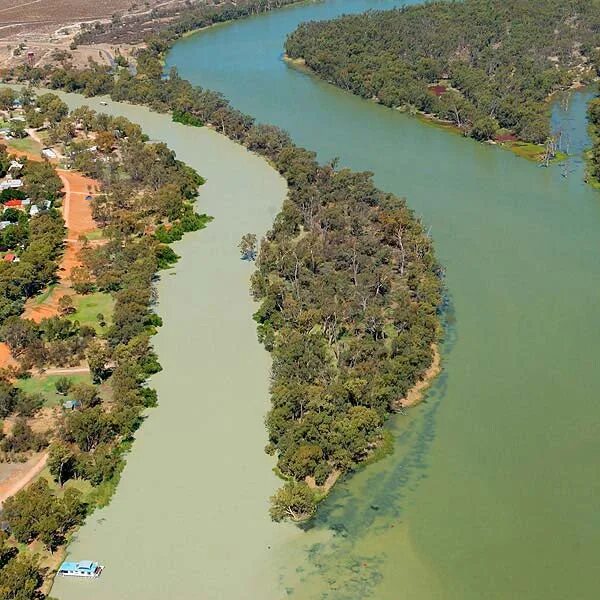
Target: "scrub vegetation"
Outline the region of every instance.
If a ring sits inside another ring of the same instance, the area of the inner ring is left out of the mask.
[[[591,80],[597,73],[600,41],[600,4],[592,0],[570,0],[563,2],[547,0],[466,0],[462,2],[434,2],[387,11],[372,11],[359,15],[350,15],[328,21],[304,23],[287,38],[286,53],[292,59],[302,59],[309,68],[331,83],[366,98],[373,98],[389,107],[417,110],[452,123],[475,139],[509,141],[512,135],[524,141],[542,145],[550,138],[548,98],[553,92]]]
[[[88,22],[81,25],[83,30],[75,39],[74,44],[122,43],[131,44],[143,42],[151,35],[170,35],[176,35],[210,26],[215,24],[263,13],[296,3],[302,0],[239,0],[234,2],[227,0],[214,4],[200,2],[193,4],[189,2],[174,3],[162,2],[151,11],[141,11],[135,15],[129,15],[125,18],[117,17],[108,22]]]

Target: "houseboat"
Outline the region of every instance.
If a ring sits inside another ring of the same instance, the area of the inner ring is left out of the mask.
[[[85,561],[73,562],[63,562],[58,572],[59,576],[85,577],[92,578],[97,578],[102,572],[104,567],[97,562],[89,561],[83,560]]]

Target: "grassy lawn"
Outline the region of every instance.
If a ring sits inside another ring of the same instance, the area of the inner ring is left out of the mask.
[[[63,497],[65,490],[72,488],[79,490],[86,497],[91,491],[93,487],[90,482],[82,479],[75,479],[67,481],[62,488],[54,480],[47,467],[40,473],[39,478],[45,478],[48,482],[50,487],[58,497]]]
[[[109,294],[101,292],[84,295],[77,295],[73,296],[73,300],[76,312],[69,316],[69,319],[78,321],[82,325],[88,325],[94,327],[98,333],[105,331],[110,326],[114,303],[113,297]],[[100,312],[105,317],[106,325],[104,328],[100,326],[97,316]]]
[[[517,155],[532,161],[539,162],[542,160],[545,153],[545,146],[526,142],[516,141],[514,142],[510,142],[504,145],[503,146],[509,149]],[[555,157],[549,162],[559,162],[564,160],[568,157],[565,153],[558,151]]]
[[[103,230],[99,229],[96,230],[89,233],[87,233],[85,237],[90,241],[104,239],[104,234]]]
[[[62,377],[62,375],[45,375],[23,379],[16,380],[15,385],[27,393],[32,394],[41,394],[44,398],[44,406],[54,406],[63,403],[67,398],[57,393],[55,387],[56,381]],[[91,383],[91,378],[89,374],[75,374],[68,377],[73,384],[82,383]]]
[[[32,154],[40,154],[42,149],[41,145],[30,137],[22,139],[16,139],[6,140],[9,146],[9,149],[14,149],[18,151],[24,152],[28,152]]]

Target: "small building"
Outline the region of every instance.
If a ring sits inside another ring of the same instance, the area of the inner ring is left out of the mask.
[[[13,122],[19,122],[26,123],[26,119],[24,116],[18,115],[17,116],[13,116],[10,120]]]
[[[63,408],[66,410],[72,410],[70,411],[77,409],[81,407],[81,403],[77,400],[68,400],[63,403]]]
[[[56,159],[57,155],[55,151],[51,148],[45,148],[41,151],[41,155],[49,160]]]
[[[0,231],[11,225],[13,223],[10,221],[0,221]]]
[[[19,260],[17,256],[13,253],[8,253],[4,255],[3,260],[10,263],[19,262]]]
[[[26,198],[21,201],[22,202],[22,206],[29,206],[31,204],[31,200],[30,198]]]
[[[23,166],[24,165],[15,160],[12,160],[8,169],[9,173],[12,170],[18,170],[22,169]]]
[[[20,188],[24,185],[23,184],[22,180],[18,179],[6,179],[6,180],[0,183],[0,191],[8,189],[16,189]]]
[[[36,205],[32,205],[29,211],[30,216],[32,217],[37,216],[40,212],[40,210],[38,206]]]
[[[4,205],[7,208],[21,208],[24,202],[20,199],[12,199],[5,202]]]

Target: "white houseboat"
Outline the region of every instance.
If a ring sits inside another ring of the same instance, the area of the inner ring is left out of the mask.
[[[59,576],[85,577],[92,578],[97,578],[101,574],[104,567],[97,562],[89,561],[83,560],[85,561],[73,562],[63,562],[58,572]]]

